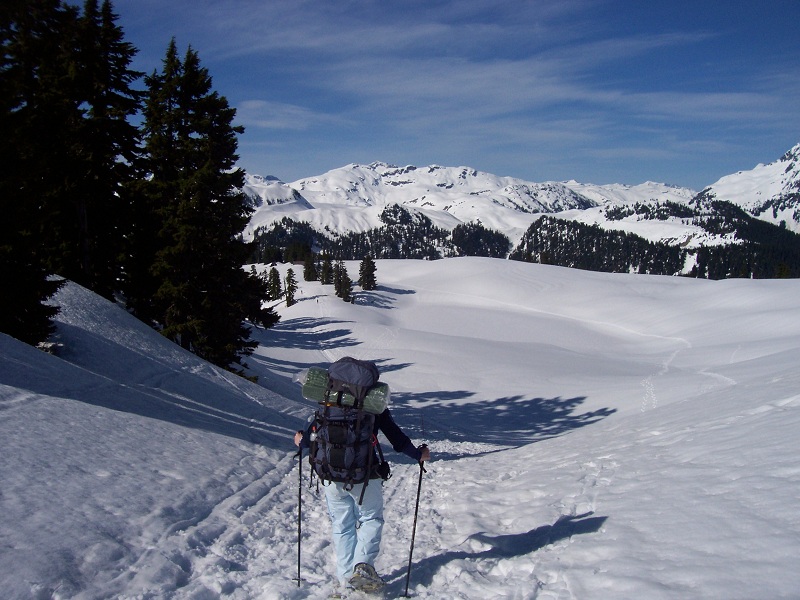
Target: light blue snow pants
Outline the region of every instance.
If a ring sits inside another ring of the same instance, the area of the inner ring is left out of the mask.
[[[383,511],[382,480],[378,479],[370,481],[366,488],[362,504],[358,504],[363,485],[357,485],[349,492],[344,490],[345,484],[336,482],[323,484],[329,513],[331,519],[334,547],[337,559],[337,575],[340,582],[345,583],[351,578],[354,565],[364,562],[373,566],[379,551],[384,520]]]

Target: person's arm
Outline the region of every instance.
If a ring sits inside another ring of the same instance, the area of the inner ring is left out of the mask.
[[[384,412],[377,416],[376,422],[379,428],[387,438],[395,451],[403,453],[418,462],[424,462],[430,460],[430,454],[428,448],[424,446],[417,448],[410,439],[400,428],[394,420],[388,408]]]

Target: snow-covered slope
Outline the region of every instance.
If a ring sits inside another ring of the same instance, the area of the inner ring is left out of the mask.
[[[740,171],[722,178],[707,189],[717,199],[732,202],[757,217],[776,224],[783,222],[793,231],[800,231],[800,143],[779,159],[766,165],[760,164],[748,171]]]
[[[478,222],[491,229],[504,232],[514,241],[518,240],[533,220],[543,213],[579,212],[601,204],[616,202],[628,203],[655,199],[678,198],[687,201],[695,192],[661,184],[647,183],[640,186],[596,186],[557,182],[535,183],[509,177],[501,177],[466,167],[414,166],[398,167],[381,162],[368,165],[352,164],[316,177],[304,179],[289,184],[248,174],[245,192],[256,199],[257,208],[246,231],[249,236],[256,230],[286,216],[309,223],[321,230],[328,228],[337,232],[362,231],[381,226],[380,214],[387,205],[398,204],[425,214],[439,227],[451,229],[460,223]]]
[[[137,590],[172,590],[188,577],[183,532],[191,528],[198,540],[218,536],[230,509],[243,510],[259,502],[292,464],[284,449],[286,436],[300,424],[300,405],[217,368],[180,349],[120,308],[76,285],[68,284],[59,294],[58,340],[64,345],[60,357],[48,355],[0,333],[0,540],[0,597],[7,599],[123,598]],[[168,596],[155,591],[151,598]]]
[[[288,214],[323,229],[327,227],[338,232],[367,230],[381,225],[379,215],[386,206],[397,204],[417,210],[428,216],[440,227],[451,229],[460,223],[481,222],[486,226],[501,231],[524,231],[536,214],[592,206],[592,202],[559,183],[538,184],[508,177],[500,177],[465,167],[443,167],[434,165],[421,168],[412,166],[400,167],[377,162],[369,165],[352,164],[316,177],[304,179],[288,184],[248,175],[245,192],[261,200],[248,229],[249,233]]]
[[[248,174],[245,191],[256,199],[257,208],[246,231],[247,235],[286,216],[309,223],[319,230],[329,229],[335,232],[364,231],[381,225],[379,216],[384,207],[394,203],[422,212],[441,228],[451,229],[460,223],[478,222],[491,229],[505,233],[515,246],[531,222],[543,214],[556,213],[559,217],[631,232],[650,240],[686,246],[728,243],[723,239],[706,234],[689,219],[646,220],[637,217],[615,220],[606,217],[606,208],[613,207],[670,202],[686,204],[697,194],[694,190],[653,182],[633,186],[620,184],[598,185],[573,181],[537,183],[481,172],[468,167],[410,166],[401,167],[378,162],[368,165],[353,164],[289,184]],[[800,230],[800,148],[799,144],[776,162],[723,178],[708,189],[718,199],[731,201],[757,217],[776,223],[785,222],[790,229]]]
[[[800,515],[796,509],[800,472],[793,449],[800,431],[800,280],[707,280],[595,273],[510,261],[470,258],[433,261],[377,261],[379,288],[345,304],[317,282],[301,282],[296,306],[278,308],[283,320],[272,330],[254,332],[261,345],[249,361],[261,387],[221,371],[176,348],[119,308],[72,284],[59,293],[61,354],[56,358],[0,335],[0,581],[4,598],[132,598],[272,600],[323,599],[330,593],[334,570],[324,503],[299,475],[290,437],[312,410],[289,379],[299,369],[347,355],[376,360],[393,391],[394,416],[416,441],[430,443],[434,457],[423,480],[410,592],[420,599],[560,599],[793,598],[800,586],[795,557],[800,553]],[[418,468],[388,450],[395,474],[385,487],[387,524],[377,568],[389,580],[389,597],[399,597],[404,589]],[[302,579],[297,586],[297,485],[303,492]],[[354,277],[359,263],[347,263]]]
[[[649,182],[633,186],[620,184],[601,185],[580,183],[573,181],[564,182],[567,187],[598,205],[610,204],[619,205],[672,201],[671,202],[685,203],[692,199],[697,192],[690,189],[661,183]]]

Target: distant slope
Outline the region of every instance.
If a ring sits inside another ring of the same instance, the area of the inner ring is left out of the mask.
[[[708,195],[720,200],[728,201],[740,207],[750,214],[768,222],[776,224],[784,223],[791,230],[800,232],[800,143],[779,159],[766,165],[759,165],[748,171],[740,171],[722,178],[705,190]]]
[[[400,167],[378,162],[367,165],[353,164],[289,184],[272,179],[248,175],[245,190],[253,199],[256,209],[246,233],[260,238],[258,260],[271,260],[285,249],[287,238],[308,248],[323,249],[338,257],[356,259],[368,254],[385,258],[436,258],[468,255],[505,256],[504,243],[494,232],[506,237],[512,257],[541,261],[543,250],[552,263],[567,266],[603,265],[604,270],[724,277],[737,276],[797,276],[800,271],[800,240],[785,233],[800,231],[800,144],[773,163],[723,178],[699,194],[692,190],[659,183],[594,185],[574,181],[537,183],[482,172],[466,167]],[[463,233],[455,230],[467,224],[478,227],[465,245],[458,242]],[[548,231],[549,242],[532,242],[532,229]],[[276,233],[275,224],[288,217],[295,223],[283,223]],[[297,233],[297,223],[303,223],[304,231]],[[751,221],[757,218],[765,227]]]
[[[351,164],[316,177],[303,179],[288,184],[275,179],[247,174],[244,191],[251,197],[256,208],[246,232],[250,236],[260,227],[267,227],[286,216],[310,224],[320,231],[327,229],[337,233],[362,232],[382,225],[379,216],[383,208],[396,204],[425,215],[437,226],[451,231],[457,224],[474,222],[507,235],[515,242],[539,215],[575,211],[579,212],[607,203],[626,203],[664,199],[687,201],[694,195],[693,190],[649,182],[638,186],[597,186],[554,182],[536,183],[510,177],[501,177],[466,167],[416,166],[399,167],[378,162],[368,165]]]

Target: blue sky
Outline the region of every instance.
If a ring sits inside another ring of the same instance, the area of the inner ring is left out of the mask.
[[[641,0],[446,0],[117,0],[113,3],[128,40],[140,50],[133,67],[148,72],[159,69],[170,38],[175,37],[181,54],[191,44],[214,80],[214,88],[237,109],[237,122],[247,128],[239,140],[240,165],[249,172],[294,181],[352,163],[388,162],[395,164],[462,166],[539,182],[574,179],[586,183],[639,183],[650,180],[701,189],[727,174],[775,160],[800,141],[800,2],[796,0],[673,0],[661,3]]]

